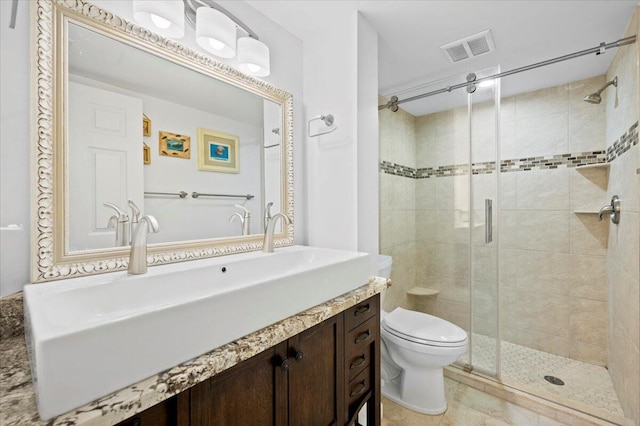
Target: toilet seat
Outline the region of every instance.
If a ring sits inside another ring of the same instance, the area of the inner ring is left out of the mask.
[[[465,331],[459,327],[447,321],[424,313],[407,310],[399,307],[385,316],[380,325],[389,333],[401,339],[418,344],[422,345],[442,347],[458,347],[465,346],[467,342],[467,335]]]

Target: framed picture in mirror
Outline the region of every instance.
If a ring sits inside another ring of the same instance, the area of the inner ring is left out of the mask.
[[[143,142],[143,164],[147,165],[150,164],[151,164],[151,152],[150,147]]]
[[[151,121],[147,116],[143,114],[143,136],[151,136]]]
[[[223,133],[198,127],[198,169],[204,171],[209,171],[229,173],[239,173],[239,163],[238,146],[239,140],[238,136]]]
[[[161,131],[159,133],[159,151],[160,155],[181,158],[186,159],[190,159],[190,137],[183,135],[162,131]]]

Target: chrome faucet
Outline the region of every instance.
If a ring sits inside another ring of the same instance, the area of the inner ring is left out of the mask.
[[[131,241],[132,243],[133,236],[136,230],[141,216],[141,212],[137,205],[131,200],[128,200],[128,205],[131,211],[130,230],[131,237]]]
[[[277,219],[281,218],[288,224],[292,223],[291,219],[286,215],[282,213],[277,213],[268,221],[264,236],[263,245],[262,251],[266,253],[274,253],[273,236]]]
[[[128,274],[143,274],[147,272],[147,233],[159,233],[159,224],[156,218],[150,215],[145,215],[140,219],[133,238],[131,245],[130,255],[128,267]]]
[[[263,223],[264,221],[264,229],[266,233],[267,226],[272,217],[270,209],[274,203],[273,202],[269,202],[266,206],[264,216]]]
[[[128,215],[113,203],[105,202],[103,205],[112,209],[117,213],[109,218],[107,227],[110,229],[115,229],[115,246],[118,247],[130,245],[130,220]]]
[[[248,209],[241,205],[235,203],[235,207],[239,208],[243,210],[243,214],[235,213],[229,218],[229,223],[233,222],[237,218],[238,218],[242,227],[242,235],[245,236],[250,234],[250,229],[251,213]]]
[[[613,224],[618,224],[620,219],[620,198],[616,195],[614,195],[611,200],[611,204],[605,206],[601,208],[598,214],[598,220],[602,222],[603,215],[608,214]]]

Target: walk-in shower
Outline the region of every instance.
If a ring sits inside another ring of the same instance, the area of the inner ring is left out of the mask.
[[[605,75],[503,96],[501,77],[514,75],[496,68],[461,74],[413,90],[380,98],[380,249],[394,258],[393,286],[389,290],[386,309],[401,306],[439,316],[467,330],[471,348],[458,362],[459,367],[484,374],[516,388],[614,422],[635,417],[633,385],[620,379],[622,368],[638,370],[620,352],[636,356],[636,344],[618,336],[617,328],[632,332],[640,308],[637,296],[619,310],[618,268],[626,269],[624,280],[637,284],[637,267],[638,213],[625,214],[619,224],[598,220],[598,211],[620,190],[630,210],[639,209],[636,169],[639,165],[637,117],[623,109],[637,104],[637,90],[603,92],[605,83],[617,75],[620,87],[631,87],[629,78],[638,78],[637,68],[627,70],[634,62],[614,59]],[[581,101],[588,93],[604,94],[602,104]],[[635,55],[637,47],[633,45],[617,52]],[[434,101],[420,105],[408,103],[429,97]],[[484,88],[479,83],[495,79],[496,85]],[[547,61],[517,71],[527,71],[545,65]],[[621,46],[634,41],[629,37]]]

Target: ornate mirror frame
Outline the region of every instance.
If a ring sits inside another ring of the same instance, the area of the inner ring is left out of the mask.
[[[283,136],[282,144],[281,205],[284,213],[294,219],[293,178],[293,99],[291,94],[265,82],[244,74],[229,66],[129,22],[83,0],[36,0],[31,3],[31,53],[32,85],[31,106],[32,186],[32,282],[41,282],[123,270],[128,267],[129,247],[115,248],[66,253],[64,245],[68,231],[65,227],[65,208],[67,197],[65,177],[66,157],[65,147],[66,127],[64,123],[66,64],[65,56],[67,40],[64,21],[68,20],[175,63],[243,89],[281,105]],[[262,247],[262,234],[242,237],[209,239],[150,245],[148,251],[148,265],[158,265],[258,250]],[[294,224],[283,226],[283,232],[274,236],[274,246],[281,247],[293,244]]]

